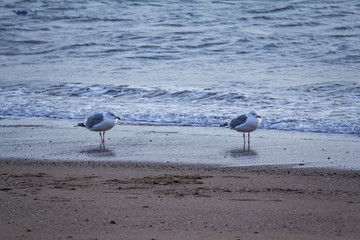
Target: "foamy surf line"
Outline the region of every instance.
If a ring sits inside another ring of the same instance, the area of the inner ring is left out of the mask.
[[[340,134],[325,134],[270,130],[258,130],[252,134],[252,143],[250,151],[243,149],[241,134],[226,128],[202,127],[130,125],[116,125],[107,135],[105,148],[101,148],[98,135],[92,132],[74,126],[77,120],[39,118],[3,117],[0,121],[0,134],[5,137],[0,139],[0,145],[1,159],[12,160],[75,161],[99,161],[165,163],[214,165],[226,167],[237,166],[284,165],[298,167],[318,167],[340,169],[360,170],[360,164],[358,160],[360,153],[359,145],[360,139],[356,136]]]
[[[133,123],[144,122],[151,124],[165,124],[199,126],[218,126],[237,116],[242,112],[247,112],[256,106],[256,110],[264,117],[260,129],[271,129],[307,132],[338,133],[360,135],[358,104],[359,83],[349,83],[340,84],[328,83],[305,85],[296,87],[284,87],[276,90],[264,89],[260,91],[248,84],[239,82],[232,83],[227,86],[214,86],[205,88],[197,87],[172,88],[156,87],[133,87],[126,85],[90,85],[75,83],[52,84],[41,86],[29,86],[22,84],[0,88],[0,100],[3,104],[0,110],[0,115],[32,117],[43,117],[65,119],[81,119],[96,112],[111,109],[118,113],[124,121]]]

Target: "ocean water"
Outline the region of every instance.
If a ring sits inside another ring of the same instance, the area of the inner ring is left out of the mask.
[[[60,0],[10,1],[2,0],[0,4],[0,115],[13,116],[79,119],[99,111],[114,110],[128,124],[165,124],[199,126],[217,126],[254,108],[264,117],[260,128],[314,132],[351,134],[360,135],[360,1],[342,0],[314,1],[299,0],[289,1],[276,1],[254,0],[249,1],[201,0],[140,1],[134,0],[72,1]],[[37,15],[17,15],[13,11],[19,9],[33,9],[37,11]]]

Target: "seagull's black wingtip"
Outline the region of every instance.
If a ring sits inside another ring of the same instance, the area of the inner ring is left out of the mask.
[[[84,123],[78,123],[76,126],[86,127]]]
[[[223,123],[225,124],[221,124],[220,127],[224,127],[228,126],[228,123]]]

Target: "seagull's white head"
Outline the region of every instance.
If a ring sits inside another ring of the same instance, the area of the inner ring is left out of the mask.
[[[258,119],[261,123],[261,116],[256,112],[258,111],[252,110],[250,112],[246,114],[247,117],[253,119]]]
[[[114,119],[120,120],[120,117],[117,116],[115,112],[111,111],[109,111],[106,113],[106,117]]]

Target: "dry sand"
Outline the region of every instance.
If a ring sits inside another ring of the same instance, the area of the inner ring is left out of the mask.
[[[358,171],[348,171],[317,169],[289,169],[273,167],[235,167],[231,168],[161,164],[107,163],[92,162],[80,163],[0,161],[0,182],[0,239],[201,239],[355,239],[359,239],[360,231],[360,176]]]
[[[352,136],[271,131],[258,130],[253,134],[251,151],[243,150],[241,135],[227,129],[211,128],[157,126],[118,126],[109,132],[105,150],[99,148],[99,135],[74,126],[74,121],[24,118],[2,118],[0,124],[0,239],[189,239],[307,239],[360,239],[360,206],[359,137]]]

